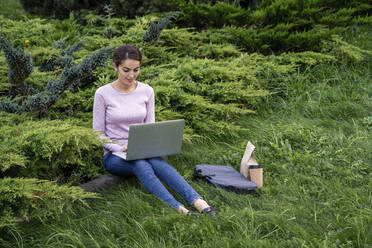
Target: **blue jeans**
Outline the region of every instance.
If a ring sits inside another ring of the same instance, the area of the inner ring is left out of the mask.
[[[197,199],[201,197],[184,179],[175,169],[160,157],[127,161],[108,152],[103,158],[103,163],[107,171],[115,175],[124,176],[136,175],[147,191],[153,194],[165,202],[171,207],[176,208],[183,205],[175,199],[159,180],[160,179],[184,198],[187,203],[191,205]]]

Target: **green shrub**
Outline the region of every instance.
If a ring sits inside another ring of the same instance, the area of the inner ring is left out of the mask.
[[[85,1],[67,0],[48,0],[44,1],[32,0],[20,0],[22,5],[25,10],[33,14],[48,16],[52,16],[58,18],[66,18],[72,10],[77,10],[83,8],[93,8],[100,5],[100,1],[94,0]]]
[[[308,51],[321,51],[321,41],[330,39],[331,35],[341,32],[343,29],[339,28],[331,30],[324,26],[316,26],[315,28],[308,31],[298,32],[291,30],[294,24],[280,24],[274,27],[265,27],[260,29],[254,28],[249,28],[249,29],[237,27],[232,27],[226,28],[230,43],[236,44],[236,45],[245,51],[250,52],[260,52],[266,54],[277,54],[283,52],[287,52],[291,51],[295,52]]]
[[[236,47],[231,44],[203,44],[197,48],[195,53],[194,56],[196,57],[203,58],[207,58],[216,60],[227,59],[229,58],[238,56],[240,52]]]
[[[65,114],[68,116],[73,116],[78,113],[91,113],[93,108],[93,100],[96,87],[91,87],[84,90],[79,88],[77,91],[66,91],[58,102],[52,106],[50,110],[50,114],[56,118],[62,118],[61,114]]]
[[[31,59],[30,55],[24,53],[22,49],[18,48],[14,48],[12,43],[8,41],[4,38],[0,36],[0,46],[4,52],[8,66],[8,74],[9,82],[11,85],[9,95],[13,96],[20,95],[27,95],[29,92],[34,90],[24,83],[25,79],[33,72],[33,63]]]
[[[0,230],[3,232],[13,225],[22,221],[30,220],[30,218],[39,219],[52,218],[56,215],[67,209],[64,208],[71,206],[71,203],[77,201],[85,203],[83,199],[97,197],[97,195],[93,193],[84,193],[81,188],[77,187],[59,186],[56,183],[33,178],[0,178]]]
[[[361,1],[357,1],[337,3],[325,0],[315,1],[278,0],[274,1],[262,1],[256,10],[245,9],[228,3],[218,2],[215,5],[190,2],[180,4],[180,8],[183,13],[178,22],[179,26],[194,27],[198,29],[229,27],[228,33],[231,43],[235,43],[246,51],[253,52],[259,52],[267,54],[273,53],[279,53],[285,51],[304,51],[308,50],[319,51],[322,41],[341,31],[352,22],[357,23],[371,23],[370,15],[372,11],[372,5],[367,3],[359,4]]]
[[[345,1],[329,0],[305,1],[289,0],[266,0],[261,2],[260,6],[256,11],[260,15],[254,15],[255,17],[252,21],[260,23],[264,25],[270,25],[280,23],[293,23],[302,22],[306,20],[313,24],[317,23],[330,25],[330,27],[339,26],[344,26],[350,24],[345,20],[350,20],[357,16],[362,16],[371,14],[372,9],[372,5],[366,0]]]
[[[75,63],[72,54],[82,46],[83,42],[79,42],[73,45],[69,46],[60,53],[62,57],[53,59],[50,63],[46,65],[45,70],[53,70],[56,65],[63,68],[59,78],[50,80],[45,86],[42,91],[37,91],[25,84],[24,81],[33,70],[33,66],[31,62],[30,56],[25,54],[23,50],[13,48],[12,44],[5,39],[1,38],[0,42],[6,56],[9,67],[9,80],[11,83],[11,88],[10,93],[11,99],[6,99],[0,102],[0,110],[12,113],[35,112],[41,117],[46,113],[51,106],[57,102],[65,90],[69,88],[73,89],[79,87],[84,87],[92,81],[92,72],[95,68],[105,64],[113,49],[112,47],[104,47],[90,55],[88,55],[78,64]]]
[[[107,12],[107,6],[110,6],[112,15],[123,17],[132,18],[156,12],[162,12],[175,10],[181,1],[173,0],[147,0],[143,1],[135,0],[131,1],[115,0],[106,0],[102,1],[94,0],[83,1],[73,0],[64,0],[60,1],[56,0],[46,0],[42,1],[36,0],[20,0],[24,9],[30,13],[45,16],[50,16],[61,19],[68,17],[71,12],[73,11],[77,12],[86,9],[93,9],[102,14]]]
[[[40,67],[44,67],[44,66],[55,58],[57,58],[60,54],[60,53],[56,48],[52,48],[49,46],[47,47],[36,47],[30,50],[30,54],[35,66]]]
[[[209,29],[198,33],[194,28],[172,28],[163,30],[156,45],[144,43],[141,39],[153,21],[160,20],[156,15],[141,17],[134,20],[101,17],[97,15],[85,15],[87,24],[84,28],[86,42],[80,51],[73,53],[77,61],[81,61],[90,51],[107,46],[118,46],[124,43],[138,44],[143,53],[143,68],[139,80],[151,84],[158,93],[157,98],[164,99],[157,102],[157,113],[159,117],[175,113],[189,115],[200,107],[200,111],[205,113],[199,119],[213,120],[217,123],[221,122],[220,104],[232,104],[226,109],[230,114],[225,115],[227,121],[234,116],[244,114],[246,110],[261,110],[267,95],[274,93],[280,96],[285,88],[286,77],[300,68],[304,68],[320,63],[335,63],[341,53],[335,51],[342,48],[329,35],[338,32],[342,29],[331,29],[320,25],[309,29],[306,21],[270,26],[259,28],[259,22],[254,26],[244,28],[231,26],[223,29]],[[94,84],[88,84],[86,88],[71,89],[63,93],[55,106],[51,107],[49,114],[54,118],[80,117],[90,123],[94,90],[98,87],[115,80],[115,74],[108,62],[105,67],[96,70],[93,75]],[[53,42],[53,49],[34,47],[27,48],[39,66],[46,61],[52,61],[62,57],[54,54],[60,49],[66,51],[72,40],[66,37]],[[26,82],[38,89],[57,74],[61,68],[55,67],[56,72],[45,73],[38,70]],[[207,126],[196,128],[197,124],[190,116],[188,124],[192,134],[213,133],[218,130]],[[110,26],[114,27],[124,33],[109,39],[103,34],[103,30]],[[64,25],[68,33],[73,32],[76,23],[70,17]],[[267,58],[258,54],[245,55],[243,51],[259,51],[274,55]],[[256,10],[251,17],[263,21],[265,15],[260,16]],[[300,53],[285,53],[275,56],[284,51],[304,51]],[[302,32],[293,32],[299,27],[309,30]],[[168,91],[167,87],[173,87],[180,92]],[[323,51],[330,54],[321,54],[313,51]],[[94,27],[98,22],[98,27],[96,32]],[[224,129],[220,134],[229,132]],[[19,23],[14,26],[24,25],[24,23]]]
[[[204,29],[209,27],[220,28],[231,25],[237,25],[242,26],[247,23],[247,19],[249,19],[250,12],[239,7],[227,3],[219,2],[214,5],[208,4],[201,4],[195,3],[192,1],[187,3],[181,4],[180,9],[183,14],[180,17],[177,23],[182,26],[191,27],[197,28],[199,30]]]
[[[239,57],[218,61],[210,59],[194,59],[187,57],[177,60],[167,66],[169,68],[160,68],[156,71],[150,68],[145,73],[149,75],[156,73],[156,77],[143,81],[150,83],[156,94],[157,115],[162,116],[162,112],[171,113],[176,112],[186,119],[186,125],[191,128],[193,134],[204,135],[216,137],[236,135],[241,128],[230,121],[234,118],[251,113],[260,108],[264,98],[270,94],[269,90],[278,91],[278,84],[285,82],[287,77],[296,72],[297,68],[311,66],[322,61],[333,61],[334,57],[313,53],[306,53],[302,55],[288,54],[266,58],[262,55],[241,53]]]
[[[359,64],[359,63],[367,61],[372,55],[372,51],[366,50],[360,48],[350,44],[342,40],[341,36],[333,35],[331,41],[325,41],[323,42],[323,46],[322,48],[323,52],[331,54],[336,57],[340,59],[339,63],[354,64]]]
[[[94,178],[102,173],[103,169],[101,161],[102,153],[101,143],[96,133],[90,128],[78,126],[70,124],[66,121],[28,121],[12,126],[2,126],[0,131],[4,134],[0,140],[0,146],[1,152],[6,155],[1,157],[1,177],[7,176],[16,177],[33,177],[42,179],[55,180],[61,183],[63,182],[76,183]]]
[[[142,41],[147,42],[156,42],[157,45],[158,41],[158,40],[163,29],[167,28],[177,17],[180,14],[178,13],[172,13],[172,12],[168,14],[168,15],[161,19],[155,22],[150,22],[150,25],[145,34],[143,35],[142,40]]]
[[[44,47],[50,45],[50,40],[51,36],[55,33],[55,25],[45,20],[39,18],[35,18],[27,20],[12,20],[4,18],[0,15],[0,26],[2,35],[8,40],[12,40],[15,47],[28,47],[37,46]]]
[[[8,81],[8,65],[7,67],[5,56],[3,55],[3,51],[0,51],[0,95],[4,95],[8,92],[10,87],[10,83]]]

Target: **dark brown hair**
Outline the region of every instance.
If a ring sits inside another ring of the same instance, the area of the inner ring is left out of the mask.
[[[138,60],[137,61],[141,62],[142,58],[141,52],[139,50],[136,46],[127,44],[119,47],[114,51],[113,60],[113,61],[117,67],[118,66],[125,60],[128,59]]]

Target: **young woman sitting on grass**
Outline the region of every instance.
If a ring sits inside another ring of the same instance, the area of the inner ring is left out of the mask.
[[[181,213],[192,213],[185,206],[176,200],[164,186],[159,179],[163,181],[170,187],[181,195],[188,204],[192,205],[200,212],[215,215],[215,211],[184,179],[173,167],[160,157],[127,161],[119,157],[112,154],[112,152],[127,151],[127,145],[129,126],[136,123],[148,123],[155,122],[154,91],[149,85],[136,81],[137,76],[139,75],[142,56],[139,50],[134,45],[124,45],[117,48],[114,53],[113,60],[113,66],[117,74],[117,79],[114,81],[97,89],[94,97],[93,116],[93,128],[101,133],[105,137],[118,143],[108,143],[104,145],[104,150],[103,163],[107,171],[115,175],[122,176],[136,175],[147,191],[153,194]]]

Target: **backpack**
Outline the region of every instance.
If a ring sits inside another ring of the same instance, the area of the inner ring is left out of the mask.
[[[256,193],[257,185],[247,179],[236,170],[230,166],[219,165],[199,164],[194,167],[194,178],[203,180],[211,184],[224,189],[238,193]]]

